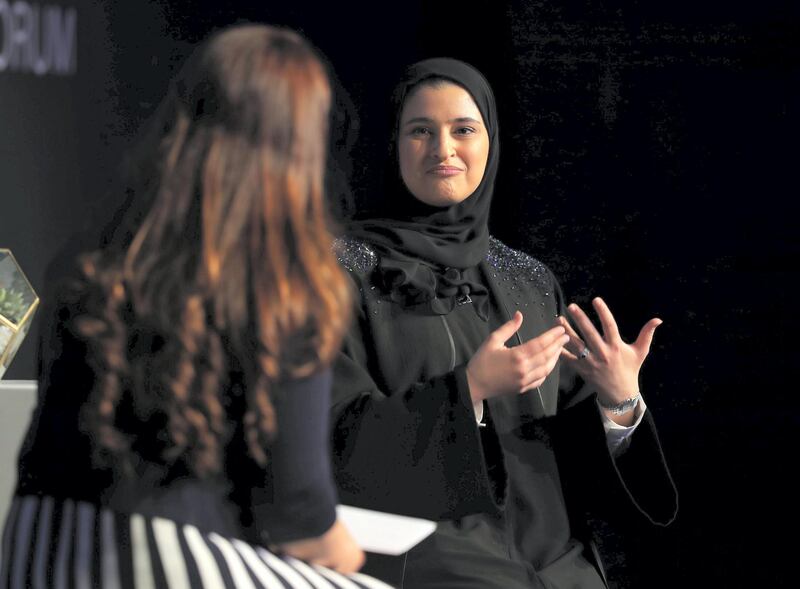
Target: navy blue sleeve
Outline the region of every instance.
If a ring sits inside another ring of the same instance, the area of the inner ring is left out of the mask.
[[[277,543],[320,536],[332,526],[336,518],[335,508],[337,499],[331,471],[329,436],[330,431],[329,418],[331,391],[331,369],[326,370],[306,378],[283,383],[274,391],[272,398],[276,413],[278,434],[271,448],[270,466],[273,492],[271,500],[255,506],[256,522],[268,531],[270,542]]]

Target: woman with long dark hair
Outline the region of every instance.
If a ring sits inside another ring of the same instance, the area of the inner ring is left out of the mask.
[[[134,183],[104,247],[81,256],[73,276],[60,291],[53,328],[43,343],[39,403],[20,456],[18,486],[3,538],[1,586],[243,587],[380,586],[364,576],[345,579],[336,572],[354,573],[364,557],[336,516],[327,442],[330,368],[349,320],[350,297],[347,282],[331,249],[323,189],[331,92],[325,68],[310,45],[296,33],[259,24],[224,29],[196,50],[174,80],[136,154]]]
[[[341,494],[347,503],[435,519],[437,532],[381,571],[403,587],[447,589],[601,589],[609,582],[603,565],[616,559],[607,531],[618,515],[631,515],[664,525],[675,516],[676,498],[650,415],[639,392],[639,373],[660,320],[649,320],[634,343],[622,341],[612,313],[600,298],[594,301],[603,331],[576,305],[568,305],[555,278],[545,264],[490,237],[488,221],[500,153],[497,109],[489,83],[476,69],[455,59],[431,59],[409,66],[395,93],[386,190],[376,200],[373,212],[352,226],[349,236],[337,242],[340,258],[358,288],[357,316],[334,369],[335,473]],[[560,368],[571,368],[584,378],[588,386],[576,392],[560,376]]]

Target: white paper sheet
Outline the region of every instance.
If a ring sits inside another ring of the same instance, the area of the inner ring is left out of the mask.
[[[349,530],[360,547],[365,551],[390,555],[396,555],[404,553],[430,535],[436,529],[436,523],[428,520],[375,511],[350,506],[338,505],[337,510],[337,515]]]

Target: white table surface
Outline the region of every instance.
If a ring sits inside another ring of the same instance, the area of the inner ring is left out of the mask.
[[[17,456],[24,435],[29,425],[33,408],[36,402],[37,386],[36,381],[2,380],[0,384],[0,529],[5,519],[10,503],[10,498],[16,483],[17,475]]]

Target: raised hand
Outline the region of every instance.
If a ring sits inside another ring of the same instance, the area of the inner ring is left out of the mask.
[[[559,321],[571,339],[570,346],[562,349],[561,355],[584,379],[593,385],[601,399],[608,404],[618,404],[639,393],[639,373],[642,365],[649,352],[655,331],[662,322],[659,318],[650,319],[642,328],[635,342],[628,344],[622,340],[614,317],[607,305],[601,298],[597,297],[591,301],[602,326],[602,336],[585,312],[576,304],[569,305],[568,310],[579,330],[579,335],[564,317],[559,317]]]
[[[517,332],[522,324],[523,316],[518,310],[512,319],[491,333],[482,344],[470,360],[467,367],[467,376],[473,403],[477,403],[487,398],[504,394],[521,393],[534,389],[542,384],[555,366],[563,347],[569,340],[562,325],[557,325],[536,338],[512,348],[505,347],[505,342]]]

